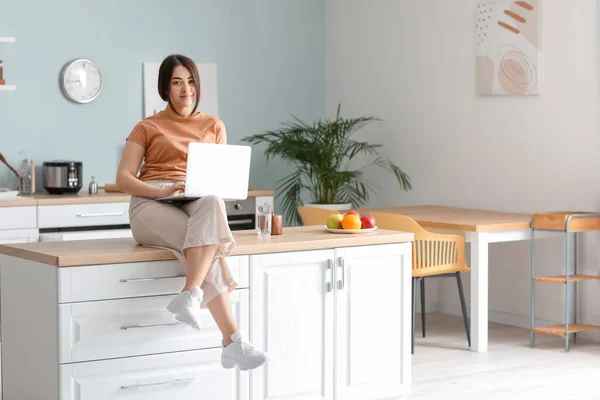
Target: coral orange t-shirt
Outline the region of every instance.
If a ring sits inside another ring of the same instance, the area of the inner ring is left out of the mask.
[[[199,142],[223,144],[227,144],[226,130],[222,121],[215,117],[199,112],[192,117],[184,118],[171,116],[162,111],[139,122],[133,129],[127,139],[140,145],[145,149],[144,163],[138,178],[143,181],[152,180],[170,180],[185,181],[188,146],[189,142]]]

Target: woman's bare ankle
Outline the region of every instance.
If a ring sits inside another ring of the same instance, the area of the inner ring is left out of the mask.
[[[194,284],[186,284],[183,289],[182,291],[184,292],[187,291],[191,292],[193,287],[198,286],[196,287],[200,287],[200,285]]]
[[[234,333],[238,331],[237,327],[234,327],[234,329],[230,331],[226,332],[221,332],[224,334],[222,342],[223,342],[224,347],[226,347],[230,344],[234,342],[233,341],[232,337]]]

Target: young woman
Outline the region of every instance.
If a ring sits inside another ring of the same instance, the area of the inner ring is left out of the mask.
[[[225,258],[236,243],[228,225],[225,205],[221,197],[207,196],[197,200],[178,204],[162,203],[154,199],[179,194],[184,188],[188,145],[190,141],[227,144],[225,125],[217,118],[197,111],[200,94],[200,81],[196,65],[190,58],[175,54],[167,57],[159,67],[158,88],[160,97],[168,103],[164,110],[139,122],[128,136],[118,170],[116,181],[118,189],[131,195],[129,214],[133,237],[140,245],[170,249],[186,267],[186,281],[184,289],[167,307],[177,320],[197,329],[201,329],[202,308],[208,308],[223,335],[222,365],[226,368],[238,367],[244,370],[256,368],[268,361],[268,355],[248,342],[240,332],[232,315],[229,294],[237,285],[231,275]],[[139,171],[143,159],[144,163]]]

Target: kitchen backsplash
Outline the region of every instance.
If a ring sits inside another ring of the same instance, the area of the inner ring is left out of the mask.
[[[17,177],[4,165],[0,163],[0,188],[7,188],[16,190],[18,185]],[[16,163],[13,163],[10,158],[6,160],[15,168]]]

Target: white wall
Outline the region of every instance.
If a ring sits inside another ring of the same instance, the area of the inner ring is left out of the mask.
[[[371,206],[434,204],[527,213],[554,210],[598,210],[600,203],[599,133],[598,30],[597,0],[546,0],[543,8],[542,69],[542,95],[537,97],[480,97],[475,94],[474,19],[476,0],[328,0],[326,14],[326,109],[329,116],[333,115],[339,101],[346,116],[370,114],[380,116],[383,121],[368,131],[369,139],[385,145],[383,153],[399,164],[413,178],[414,190],[407,194],[395,188],[391,178],[374,173],[370,175],[383,189],[372,201]],[[529,242],[490,245],[490,318],[529,326],[530,306],[530,274]],[[563,287],[538,284],[536,315],[547,320],[563,322]],[[446,280],[438,284],[432,282],[427,298],[438,310],[455,313],[460,311],[455,280]],[[562,238],[538,244],[536,255],[538,268],[550,273],[560,273],[564,256]],[[581,289],[580,318],[589,323],[600,323],[600,282],[586,282]],[[580,259],[584,272],[600,274],[596,233],[588,233],[582,240],[585,249]]]

